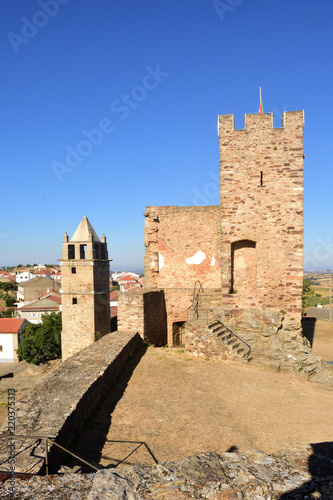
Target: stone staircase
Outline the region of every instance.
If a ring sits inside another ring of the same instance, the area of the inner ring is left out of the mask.
[[[246,359],[247,361],[251,361],[250,355],[251,349],[250,345],[245,342],[241,337],[236,334],[224,324],[220,320],[216,320],[208,325],[208,329],[212,332],[213,335],[216,335],[218,342],[228,347],[229,351],[236,357]]]
[[[189,345],[187,351],[195,355],[210,357],[211,356],[217,359],[236,359],[256,365],[279,371],[289,371],[300,375],[311,381],[322,383],[329,386],[333,386],[333,367],[326,362],[312,350],[307,339],[290,330],[287,324],[283,330],[283,315],[279,321],[275,318],[274,327],[259,318],[255,325],[262,327],[260,331],[253,329],[253,320],[250,328],[243,329],[250,322],[243,321],[243,327],[239,328],[240,325],[229,325],[222,315],[221,300],[221,290],[209,289],[204,290],[199,282],[195,289],[193,304],[188,318],[189,324],[187,334]]]

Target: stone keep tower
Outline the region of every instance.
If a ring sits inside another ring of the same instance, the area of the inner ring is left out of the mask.
[[[110,332],[109,268],[109,264],[106,239],[103,233],[101,242],[94,229],[85,215],[70,242],[66,232],[64,237],[61,263],[62,309],[62,332],[61,336],[62,346],[62,360],[66,359],[78,351],[90,345],[104,335]]]
[[[304,116],[303,111],[284,112],[282,119],[282,128],[273,128],[273,114],[245,114],[245,129],[235,131],[233,115],[220,115],[218,127],[220,155],[221,245],[221,269],[222,305],[231,310],[246,308],[285,310],[291,316],[300,319],[303,272],[303,134]]]

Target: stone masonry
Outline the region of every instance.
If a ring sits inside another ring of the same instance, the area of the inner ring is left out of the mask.
[[[98,403],[112,387],[121,371],[129,358],[142,344],[141,338],[137,333],[129,332],[114,332],[105,336],[99,341],[75,354],[55,368],[39,385],[16,404],[15,436],[23,435],[49,437],[68,449],[72,449],[75,437],[89,417]],[[45,452],[45,440],[26,438],[25,440],[17,439],[16,444],[15,472],[23,472],[38,473],[43,469]],[[1,436],[0,457],[1,471],[10,471],[10,460],[9,445],[12,438]],[[59,459],[59,448],[50,445],[49,456],[50,471],[55,469]],[[8,433],[8,422],[2,427],[2,433]]]
[[[62,359],[64,360],[78,351],[88,346],[111,331],[109,291],[109,264],[106,239],[103,234],[101,242],[88,219],[84,217],[70,241],[66,232],[64,238],[61,264],[62,274],[62,334],[61,338],[62,344]]]
[[[145,287],[150,288],[193,288],[196,280],[200,280],[204,287],[213,288],[220,287],[220,207],[216,206],[192,207],[185,207],[167,206],[165,207],[146,207],[145,218]]]
[[[220,156],[220,206],[167,207],[147,206],[145,213],[145,291],[164,290],[167,319],[167,345],[174,345],[174,326],[187,319],[187,310],[192,304],[195,283],[199,280],[207,295],[220,292],[219,312],[226,320],[244,317],[243,311],[258,319],[264,310],[267,317],[282,310],[289,330],[300,334],[302,281],[303,277],[303,135],[304,115],[303,110],[283,113],[281,128],[273,128],[273,117],[271,113],[245,115],[245,129],[235,131],[233,115],[219,115],[218,129]],[[123,315],[127,312],[120,309],[118,317],[121,325]]]
[[[303,111],[284,112],[282,119],[282,128],[273,128],[273,114],[245,114],[245,130],[234,130],[234,115],[224,115],[219,117],[221,213],[221,271],[222,299],[225,309],[231,309],[249,307],[261,309],[285,310],[300,319],[301,311],[301,298],[303,275],[303,132],[304,118]]]
[[[118,331],[135,331],[139,333],[144,340],[158,346],[164,346],[167,342],[167,327],[166,320],[165,297],[163,290],[146,291],[142,289],[125,292],[119,294],[118,309]]]

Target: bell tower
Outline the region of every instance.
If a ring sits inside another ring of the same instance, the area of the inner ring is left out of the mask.
[[[64,360],[93,343],[104,335],[110,332],[109,267],[107,244],[104,234],[100,240],[88,219],[85,215],[70,241],[66,232],[64,236],[61,263],[62,325],[61,341],[62,345],[62,359]]]

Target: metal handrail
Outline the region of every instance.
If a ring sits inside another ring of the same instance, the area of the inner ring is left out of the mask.
[[[194,291],[192,304],[187,310],[187,322],[189,319],[192,321],[199,318],[199,312],[198,314],[199,306],[199,296],[200,292],[205,292],[199,280],[195,281]],[[212,310],[207,308],[208,309],[203,309],[206,313],[206,324],[209,325],[208,317],[210,313],[214,318],[216,320],[229,332],[234,336],[247,347],[247,352],[245,355],[246,359],[250,355],[251,351],[251,346],[243,339],[237,334],[229,327],[223,323],[221,319],[214,313],[213,314]]]
[[[82,462],[98,472],[99,469],[91,464],[72,452],[57,443],[51,438],[42,436],[24,435],[9,434],[5,433],[0,433],[0,437],[8,437],[12,439],[15,438],[20,438],[24,439],[28,438],[32,439],[45,440],[45,465],[46,475],[49,475],[48,451],[48,442],[50,442],[54,445],[71,455]]]
[[[206,318],[207,320],[207,324],[209,324],[208,321],[208,315],[211,314],[214,318],[216,320],[229,332],[233,335],[244,344],[247,346],[248,350],[247,354],[245,356],[246,358],[250,355],[251,351],[251,347],[247,342],[234,332],[231,328],[224,324],[220,318],[214,313],[209,309],[207,309],[207,314]]]
[[[188,319],[190,310],[193,309],[192,315],[191,313],[190,315],[190,319],[193,320],[195,316],[198,318],[198,316],[199,296],[200,292],[204,292],[204,290],[199,280],[197,280],[194,286],[194,290],[192,304],[187,310],[187,321]]]

